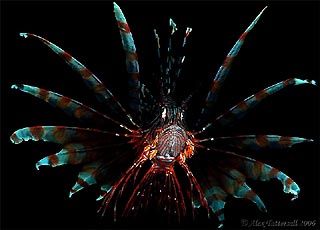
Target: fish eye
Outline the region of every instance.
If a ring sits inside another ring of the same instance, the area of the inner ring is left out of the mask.
[[[178,116],[181,121],[183,120],[184,116],[183,112],[182,111],[178,113]]]
[[[164,107],[162,111],[162,119],[165,119],[166,117],[166,108]]]

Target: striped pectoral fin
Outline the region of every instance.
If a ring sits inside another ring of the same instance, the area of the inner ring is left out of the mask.
[[[20,129],[16,131],[12,134],[10,138],[13,143],[18,144],[24,141],[32,140],[37,141],[41,140],[65,145],[66,144],[73,142],[96,140],[106,139],[104,140],[109,141],[111,136],[127,136],[127,134],[121,134],[105,132],[100,130],[95,129],[74,127],[60,126],[35,126],[33,127],[28,127]]]
[[[293,137],[274,135],[243,135],[239,136],[221,137],[216,137],[212,139],[212,140],[218,144],[221,143],[237,148],[242,149],[247,149],[258,150],[267,148],[270,149],[278,149],[289,148],[296,144],[313,141],[314,140],[303,138],[297,137]],[[211,140],[209,137],[208,141]]]
[[[96,200],[98,201],[104,198],[109,192],[112,188],[113,187],[109,184],[105,184],[101,185],[100,189],[100,193],[98,198]]]
[[[53,167],[60,166],[62,165],[75,163],[75,161],[78,161],[80,164],[84,157],[85,157],[84,154],[78,154],[75,152],[67,151],[66,149],[62,149],[62,150],[55,154],[52,154],[48,156],[43,158],[36,163],[36,167],[39,171],[39,167],[42,166],[49,166]]]
[[[65,113],[78,119],[83,122],[91,124],[100,127],[107,124],[108,121],[118,124],[120,124],[119,122],[79,102],[75,100],[70,98],[48,90],[32,86],[21,84],[16,85],[12,85],[11,88],[20,90],[21,91],[32,95],[46,102],[55,107],[62,109]]]
[[[234,195],[234,197],[239,198],[244,198],[250,200],[254,203],[255,203],[257,207],[258,207],[260,211],[267,212],[267,210],[263,202],[257,194],[245,183],[243,183],[239,188],[237,191]]]
[[[216,197],[218,196],[213,195],[208,203],[210,203],[210,205],[209,206],[213,213],[217,216],[219,223],[219,224],[218,228],[222,228],[225,219],[224,212],[224,207],[226,202],[223,200]]]
[[[300,189],[297,183],[295,182],[289,177],[285,174],[283,172],[279,171],[277,174],[276,178],[282,182],[283,186],[283,191],[286,193],[290,193],[294,195],[294,196],[291,200],[298,198],[298,194],[300,193]]]
[[[204,167],[209,167],[205,170],[206,174],[201,175],[198,176],[199,183],[209,206],[211,210],[216,216],[219,222],[219,228],[223,227],[224,219],[224,209],[227,197],[232,196],[236,198],[243,198],[252,201],[260,210],[265,212],[266,210],[265,206],[262,201],[252,190],[245,182],[246,176],[238,170],[227,164],[222,160],[221,162],[214,162],[210,161],[204,162]],[[196,208],[200,207],[200,204],[196,203],[195,209]]]
[[[222,189],[227,193],[237,198],[244,198],[250,200],[256,204],[259,209],[260,210],[265,212],[266,210],[265,206],[262,201],[259,197],[245,182],[245,175],[235,169],[219,168],[222,173],[219,178]]]
[[[208,183],[207,186],[202,186],[204,193],[205,196],[208,203],[208,205],[213,213],[215,214],[218,219],[219,223],[219,228],[222,228],[225,217],[224,219],[224,209],[226,201],[225,201],[228,195],[220,186],[216,185],[210,186]],[[210,185],[212,183],[211,181]]]
[[[218,94],[230,69],[232,63],[235,58],[238,54],[242,46],[247,35],[253,28],[260,18],[266,7],[265,7],[254,20],[249,26],[241,35],[226,57],[222,65],[221,65],[212,82],[210,90],[207,95],[205,107],[201,110],[201,115],[207,117],[211,114],[212,110],[212,107],[216,100]],[[199,119],[198,123],[198,125],[200,121]]]
[[[69,54],[63,50],[59,47],[47,40],[37,35],[29,33],[20,33],[20,36],[26,37],[33,37],[39,40],[57,54],[74,70],[79,73],[87,86],[92,90],[93,90],[98,100],[107,105],[114,114],[122,114],[126,116],[130,121],[133,125],[136,125],[128,114],[119,102],[115,98],[111,92],[94,74],[81,63]]]
[[[96,178],[96,177],[99,173],[99,169],[102,164],[101,162],[94,162],[86,164],[82,167],[82,169],[81,171],[78,175],[78,179],[77,181],[70,191],[69,196],[70,197],[77,192],[83,189],[84,188],[97,183]]]
[[[38,170],[40,165],[41,166],[45,165],[54,167],[67,164],[75,164],[86,163],[98,160],[101,156],[101,155],[105,153],[107,146],[104,139],[103,141],[94,141],[83,143],[74,143],[66,144],[63,149],[56,153],[43,158],[35,164]]]
[[[300,189],[297,183],[293,181],[293,179],[288,176],[284,173],[277,169],[269,165],[265,164],[261,162],[256,162],[256,164],[251,165],[247,163],[247,172],[254,171],[257,173],[253,173],[251,177],[254,179],[257,175],[264,180],[269,180],[275,178],[279,180],[283,185],[283,190],[285,193],[289,193],[293,194],[293,196],[292,200],[296,199],[297,198],[299,193],[300,193]],[[258,171],[260,171],[260,176],[258,172]]]
[[[257,93],[252,95],[231,108],[225,113],[221,115],[217,118],[216,119],[213,124],[228,125],[235,121],[236,120],[241,118],[251,109],[258,105],[262,100],[275,93],[281,90],[290,85],[310,84],[315,85],[315,81],[311,80],[303,80],[296,78],[292,78],[285,80],[268,87],[262,90]]]
[[[285,174],[279,170],[269,165],[251,158],[240,155],[234,153],[230,153],[232,156],[229,158],[224,159],[224,163],[231,165],[235,167],[248,178],[256,180],[267,181],[275,178],[281,181],[284,187],[283,191],[286,193],[290,193],[294,195],[293,199],[297,198],[300,191],[299,186],[289,177]]]
[[[124,51],[125,51],[126,59],[127,72],[129,73],[129,81],[131,102],[130,105],[131,109],[136,113],[139,119],[141,119],[141,110],[140,91],[141,87],[140,82],[140,78],[138,58],[136,51],[136,49],[133,38],[130,28],[122,11],[119,6],[114,2],[114,9],[115,15],[120,33],[121,38]]]
[[[20,33],[20,35],[26,38],[29,37],[33,37],[38,39],[43,43],[48,46],[48,47],[62,58],[65,60],[65,61],[69,66],[80,74],[85,82],[89,87],[89,88],[94,90],[97,95],[98,99],[102,101],[110,99],[113,99],[112,96],[111,92],[107,90],[107,89],[97,77],[89,70],[82,64],[74,58],[69,54],[56,45],[45,39],[37,35],[28,33]]]

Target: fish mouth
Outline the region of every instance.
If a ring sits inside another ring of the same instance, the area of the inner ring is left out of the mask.
[[[154,165],[154,169],[157,170],[163,170],[161,169],[167,170],[171,170],[173,165],[176,160],[176,158],[171,156],[156,156],[153,160]]]

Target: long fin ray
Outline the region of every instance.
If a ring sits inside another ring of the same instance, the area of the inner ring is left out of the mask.
[[[236,136],[232,136],[220,137],[209,138],[197,140],[198,143],[207,142],[212,142],[218,144],[223,144],[240,149],[250,149],[254,150],[269,149],[278,149],[289,148],[296,144],[307,142],[311,142],[314,140],[305,138],[273,135],[240,135]]]
[[[216,102],[217,96],[228,74],[232,64],[235,58],[238,54],[241,48],[248,33],[252,30],[255,25],[259,20],[262,14],[265,10],[268,7],[265,7],[258,15],[253,21],[241,35],[226,57],[222,65],[221,65],[212,82],[211,87],[207,95],[206,102],[205,106],[202,108],[201,113],[201,117],[202,118],[197,121],[197,126],[201,126],[203,118],[204,119],[208,119],[208,117],[212,114],[213,104]]]
[[[141,122],[141,100],[140,96],[141,92],[140,73],[139,69],[138,56],[136,50],[135,44],[133,38],[130,28],[122,11],[118,5],[114,1],[114,11],[118,26],[121,37],[123,48],[125,52],[126,58],[126,63],[127,71],[129,75],[129,96],[131,100],[129,104],[130,108],[136,115],[137,119]]]
[[[28,37],[32,37],[36,38],[51,49],[51,50],[57,54],[74,70],[79,73],[87,86],[92,90],[93,90],[96,96],[99,101],[106,104],[111,110],[114,114],[123,114],[130,122],[133,126],[139,127],[133,120],[131,116],[124,108],[107,87],[88,69],[81,63],[69,54],[56,45],[49,41],[37,35],[29,33],[20,33],[20,36],[27,38]]]
[[[316,85],[315,81],[311,80],[303,80],[296,78],[289,78],[289,79],[279,82],[264,89],[255,94],[252,95],[231,108],[226,112],[216,118],[213,122],[209,123],[205,126],[199,131],[195,132],[196,135],[203,132],[213,125],[221,125],[225,126],[229,125],[233,122],[243,117],[248,111],[252,109],[269,96],[281,90],[290,85],[294,86],[303,84],[307,84]]]
[[[45,89],[27,85],[21,84],[18,85],[12,85],[11,89],[12,88],[17,89],[21,91],[32,95],[48,103],[54,107],[60,108],[67,114],[76,118],[82,122],[95,126],[96,128],[107,125],[107,121],[110,121],[127,130],[131,132],[133,131],[118,121],[110,117],[99,112],[94,109],[83,104],[73,99]]]
[[[12,142],[16,144],[20,144],[21,142],[30,140],[37,141],[41,140],[65,145],[66,144],[73,142],[85,141],[102,139],[109,140],[108,136],[119,137],[134,137],[129,134],[122,134],[103,131],[95,129],[87,128],[72,127],[62,126],[35,126],[33,127],[28,127],[20,129],[16,131],[12,134],[10,138]]]

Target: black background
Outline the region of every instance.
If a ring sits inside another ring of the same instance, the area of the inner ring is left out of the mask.
[[[60,149],[49,143],[31,142],[14,145],[8,140],[12,132],[22,127],[38,125],[79,125],[76,121],[60,111],[33,97],[10,89],[11,84],[23,83],[51,90],[78,100],[96,108],[101,108],[79,77],[55,54],[35,39],[25,39],[19,36],[20,32],[34,33],[48,39],[74,56],[98,76],[125,106],[127,101],[126,73],[122,48],[114,17],[112,2],[8,2],[1,3],[1,144],[1,224],[4,229],[17,228],[56,228],[60,227],[94,229],[98,227],[96,215],[98,187],[93,186],[69,199],[68,194],[77,177],[77,167],[43,168],[38,172],[33,165],[43,157]],[[161,41],[166,42],[166,36],[161,34],[167,27],[169,17],[173,18],[182,32],[189,25],[193,30],[188,41],[188,54],[177,93],[181,97],[187,96],[199,82],[204,82],[201,92],[190,105],[188,122],[193,122],[206,95],[209,83],[208,77],[213,75],[236,40],[265,5],[270,5],[257,25],[247,38],[224,86],[218,105],[221,112],[248,96],[268,86],[291,77],[319,80],[319,4],[315,2],[123,2],[119,3],[130,25],[138,51],[142,79],[152,91],[158,88],[151,72],[157,67],[154,62],[155,54],[154,50],[153,29],[158,28]],[[229,133],[246,134],[274,134],[305,137],[316,139],[315,143],[298,145],[289,150],[257,153],[252,156],[280,169],[294,179],[302,189],[298,200],[290,202],[291,196],[283,193],[281,183],[277,181],[263,182],[248,181],[264,201],[269,212],[265,214],[259,212],[253,203],[238,199],[229,199],[226,208],[226,228],[241,228],[241,219],[282,220],[316,221],[319,228],[319,88],[307,85],[288,88],[268,98],[233,128]],[[211,222],[198,217],[192,227],[210,227]],[[139,219],[139,226],[158,226],[160,222],[149,223],[148,217]],[[119,226],[110,222],[107,227]]]

